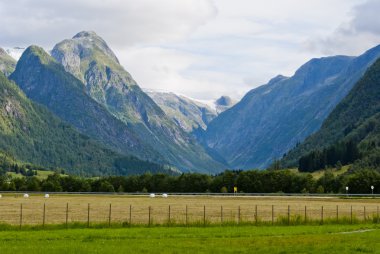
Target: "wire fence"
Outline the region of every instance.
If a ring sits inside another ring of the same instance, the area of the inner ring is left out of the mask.
[[[230,205],[200,205],[193,204],[189,205],[177,204],[168,205],[158,204],[150,206],[133,204],[91,203],[60,203],[56,202],[52,203],[47,202],[9,203],[4,204],[0,203],[0,223],[12,225],[35,225],[64,224],[68,226],[75,223],[81,223],[88,226],[99,224],[147,225],[191,225],[195,224],[203,225],[233,223],[234,224],[289,224],[314,222],[321,223],[349,223],[366,222],[379,223],[379,206],[375,204],[362,206],[358,205],[324,205],[320,206],[314,205],[280,205],[276,204],[268,205],[247,204],[234,206]]]

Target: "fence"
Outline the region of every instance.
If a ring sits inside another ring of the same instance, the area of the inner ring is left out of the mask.
[[[33,225],[64,224],[68,226],[75,223],[81,223],[89,227],[96,224],[101,224],[148,225],[196,225],[223,224],[229,223],[238,224],[281,224],[310,223],[315,222],[320,224],[327,223],[347,223],[368,222],[379,223],[379,205],[371,204],[363,206],[357,204],[349,205],[337,205],[329,204],[320,206],[313,204],[306,205],[302,204],[293,205],[277,204],[249,204],[237,205],[193,204],[189,205],[179,204],[166,204],[141,205],[122,203],[92,203],[74,202],[70,203],[56,202],[12,202],[0,203],[0,223],[14,225]]]

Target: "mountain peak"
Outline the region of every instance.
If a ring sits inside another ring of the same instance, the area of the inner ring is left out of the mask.
[[[215,101],[216,105],[225,106],[231,106],[233,104],[233,100],[228,96],[221,96],[220,98]]]
[[[16,60],[11,57],[5,50],[0,47],[0,72],[2,72],[7,76],[8,76],[14,71],[16,64]]]
[[[22,63],[27,62],[27,64],[31,64],[30,60],[31,61],[33,62],[33,60],[36,56],[42,64],[47,64],[55,61],[54,60],[54,59],[50,57],[50,55],[41,47],[35,45],[31,45],[24,51],[19,61],[19,63]]]
[[[78,33],[73,37],[73,39],[80,38],[95,37],[101,38],[93,31],[82,31]]]
[[[5,50],[4,49],[0,47],[0,55],[6,55],[7,54]]]

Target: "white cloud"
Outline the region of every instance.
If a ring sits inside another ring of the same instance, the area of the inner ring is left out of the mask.
[[[41,0],[14,0],[10,1],[0,0],[0,14],[2,18],[0,41],[7,44],[16,42],[27,43],[31,41],[46,46],[50,46],[56,43],[57,38],[70,37],[82,30],[94,30],[105,38],[108,42],[117,47],[123,47],[136,44],[165,42],[184,38],[208,20],[216,15],[216,8],[210,0],[157,0],[67,0],[63,1]]]
[[[70,38],[80,30],[94,30],[105,39],[118,56],[121,62],[142,87],[175,92],[199,99],[212,99],[224,94],[239,98],[252,88],[264,83],[277,74],[292,75],[296,69],[310,58],[338,52],[352,55],[357,54],[374,45],[379,36],[380,26],[375,14],[380,7],[376,1],[352,0],[265,0],[159,0],[67,0],[63,1],[43,0],[0,0],[0,14],[2,18],[2,25],[0,29],[0,43],[5,47],[39,44],[49,49],[56,43],[66,38]]]
[[[328,55],[335,54],[347,54],[356,55],[380,43],[380,19],[378,19],[378,15],[380,8],[380,1],[376,0],[370,0],[368,1],[360,1],[362,2],[351,9],[349,17],[349,20],[341,23],[335,27],[334,31],[326,36],[317,36],[306,41],[305,44],[305,48],[314,52],[317,52]]]

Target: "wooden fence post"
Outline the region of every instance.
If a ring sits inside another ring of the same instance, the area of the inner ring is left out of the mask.
[[[336,209],[336,220],[338,223],[339,219],[339,207],[337,204]]]
[[[129,226],[131,226],[132,222],[132,205],[130,205],[129,209],[130,207],[129,212]]]
[[[221,206],[221,224],[223,224],[223,206]]]
[[[20,226],[19,224],[20,230],[22,228],[22,224],[23,214],[23,206],[24,205],[20,204],[20,224],[19,222]]]
[[[152,225],[151,224],[151,207],[150,205],[148,210],[149,210],[148,222],[148,226]]]
[[[351,204],[350,218],[351,225],[353,222],[353,208]]]
[[[364,206],[364,212],[363,216],[364,218],[364,222],[366,222],[366,206]]]
[[[171,220],[171,207],[169,204],[168,211],[168,222],[170,226]]]
[[[43,209],[43,228],[45,225],[45,221],[46,209],[46,205],[44,202]]]
[[[69,207],[69,203],[67,203],[66,206],[66,216],[65,220],[66,228],[68,228],[68,219]]]
[[[87,227],[91,226],[90,225],[90,203],[88,203],[88,212],[87,216],[88,214],[87,219]]]
[[[288,205],[288,216],[287,221],[288,219],[288,225],[290,225],[290,205]]]
[[[323,224],[323,222],[324,216],[323,218],[324,214],[324,208],[325,207],[321,206],[321,224]]]
[[[258,212],[257,205],[255,205],[255,222],[256,226],[258,222]]]
[[[110,202],[109,207],[109,215],[108,222],[109,228],[111,225],[111,218],[112,214],[111,216],[112,212],[112,205]]]
[[[272,217],[271,215],[272,219],[272,226],[274,223],[274,205],[272,205],[272,215],[271,213]]]
[[[304,213],[304,221],[306,225],[307,222],[307,207],[305,204]]]
[[[203,223],[205,227],[206,224],[206,207],[204,204],[203,218]]]
[[[187,226],[188,224],[188,207],[186,204],[185,213],[185,222]]]
[[[240,224],[241,219],[241,215],[240,206],[238,206],[238,224]]]

